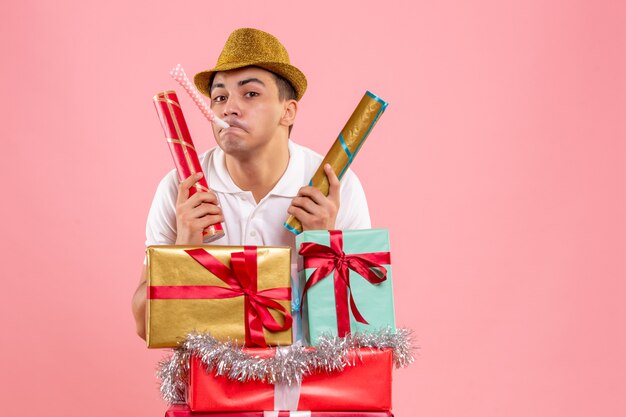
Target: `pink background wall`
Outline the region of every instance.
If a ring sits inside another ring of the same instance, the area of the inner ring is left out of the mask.
[[[2,252],[0,414],[31,416],[159,416],[164,412],[153,371],[162,351],[148,351],[135,333],[129,304],[142,264],[145,219],[157,182],[172,165],[150,97],[159,90],[177,87],[167,73],[179,61],[190,74],[212,66],[230,30],[251,25],[274,33],[288,46],[293,62],[307,74],[310,83],[292,136],[324,154],[367,88],[391,103],[354,165],[368,193],[374,225],[391,229],[399,324],[415,329],[420,348],[415,365],[395,374],[395,415],[406,416],[614,416],[626,414],[626,222],[625,167],[626,159],[626,15],[623,1],[526,1],[522,2],[445,0],[412,2],[317,2],[101,1],[63,2],[21,1],[0,5],[2,126]],[[181,92],[190,129],[199,148],[214,146],[210,129]]]

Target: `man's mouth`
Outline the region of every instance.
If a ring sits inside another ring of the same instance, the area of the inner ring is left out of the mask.
[[[236,119],[230,118],[224,118],[224,122],[225,121],[231,126],[228,128],[222,129],[221,128],[220,133],[226,130],[233,128],[238,128],[242,130],[247,131],[247,126],[242,122]]]

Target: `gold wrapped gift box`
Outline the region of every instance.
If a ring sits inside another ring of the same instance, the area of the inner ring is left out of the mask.
[[[150,348],[177,347],[190,332],[208,332],[219,340],[232,340],[245,346],[272,345],[288,345],[292,344],[291,321],[291,293],[290,266],[291,256],[289,247],[198,246],[149,246],[147,250],[148,267],[147,310],[147,343]],[[276,322],[273,327],[289,327],[281,331],[270,331],[267,327],[273,318]]]

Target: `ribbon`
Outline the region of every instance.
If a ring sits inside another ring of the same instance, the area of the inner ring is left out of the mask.
[[[334,270],[334,287],[336,304],[338,336],[343,337],[350,333],[350,319],[348,307],[348,291],[350,310],[357,321],[364,324],[369,324],[360,313],[354,300],[351,288],[349,270],[354,271],[369,282],[373,284],[379,284],[387,279],[387,270],[381,264],[390,264],[390,252],[377,252],[357,254],[346,254],[343,250],[343,236],[341,230],[330,230],[330,247],[311,242],[305,242],[301,244],[299,254],[304,256],[304,268],[316,268],[307,281],[302,294],[303,299],[309,288],[330,275]]]
[[[291,265],[291,282],[292,294],[294,294],[291,305],[293,322],[292,327],[292,339],[294,343],[304,339],[302,328],[301,299],[299,296],[300,292],[300,281],[297,277],[299,276],[297,264],[295,263]]]
[[[286,381],[274,384],[274,410],[290,410],[294,411],[298,409],[298,405],[301,391],[301,381],[293,381],[297,383],[290,384]],[[277,357],[283,357],[288,354],[291,347],[277,347],[275,355]],[[301,346],[300,342],[296,341],[293,346]]]
[[[232,252],[231,257],[231,268],[229,268],[211,254],[202,248],[185,250],[185,252],[210,272],[231,287],[205,286],[149,286],[148,298],[153,299],[220,299],[244,296],[245,340],[247,346],[254,346],[267,347],[263,331],[264,327],[273,332],[288,330],[292,324],[292,317],[290,312],[275,300],[289,300],[291,296],[291,289],[287,287],[269,289],[261,291],[257,291],[257,252],[255,246],[245,246],[243,252]],[[284,318],[284,324],[280,325],[270,312],[270,308],[276,311]]]

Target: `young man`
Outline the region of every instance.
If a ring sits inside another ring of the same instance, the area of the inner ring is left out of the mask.
[[[274,36],[256,29],[238,29],[231,34],[214,68],[198,74],[193,78],[199,90],[211,98],[211,109],[231,126],[225,129],[213,125],[213,133],[218,145],[199,157],[204,171],[179,183],[173,170],[160,183],[148,216],[146,246],[162,244],[199,245],[203,243],[202,230],[211,224],[223,221],[225,236],[210,243],[217,245],[291,246],[295,257],[295,236],[282,225],[291,213],[301,221],[304,230],[355,229],[370,227],[370,218],[364,193],[359,180],[349,169],[340,182],[329,165],[324,168],[330,183],[329,195],[325,196],[317,189],[306,186],[323,159],[320,155],[291,141],[289,135],[298,110],[298,102],[307,86],[305,75],[290,64],[286,49]],[[139,286],[133,298],[133,310],[139,335],[145,339],[145,312],[147,271],[145,265]],[[189,189],[205,174],[212,192],[196,193],[189,199]]]

